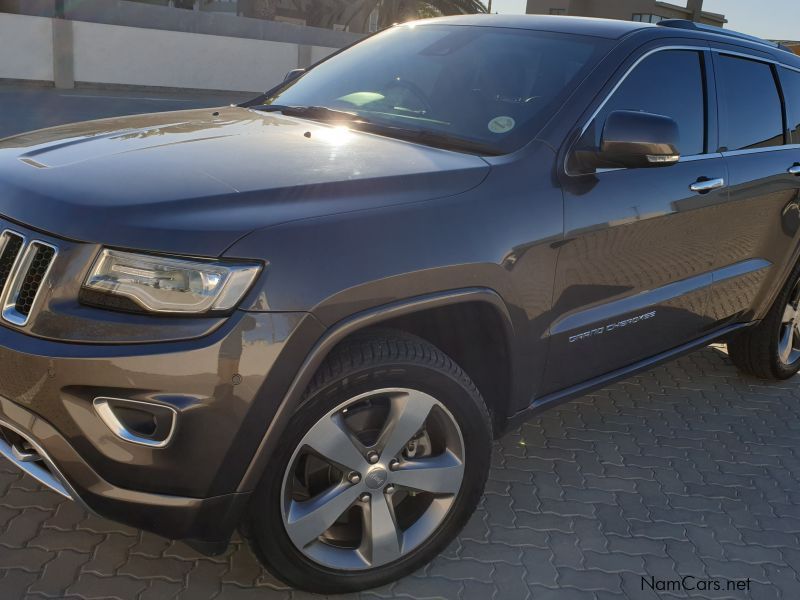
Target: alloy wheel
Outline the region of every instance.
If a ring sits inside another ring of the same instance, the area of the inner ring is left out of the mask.
[[[781,321],[778,343],[778,355],[782,363],[786,365],[793,365],[800,357],[800,281],[798,281],[791,293],[787,304],[784,309]]]
[[[434,534],[452,507],[463,483],[465,450],[461,431],[454,417],[440,401],[422,392],[403,387],[371,391],[347,400],[321,418],[304,436],[291,457],[282,482],[282,513],[284,526],[293,544],[307,557],[317,563],[339,570],[364,570],[382,566],[402,558]]]

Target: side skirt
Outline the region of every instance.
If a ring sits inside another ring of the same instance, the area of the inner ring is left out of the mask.
[[[750,326],[755,323],[739,323],[722,328],[689,343],[669,350],[665,352],[573,386],[533,400],[529,406],[509,417],[506,423],[505,431],[520,425],[542,411],[610,384],[697,350],[723,338],[732,333]]]

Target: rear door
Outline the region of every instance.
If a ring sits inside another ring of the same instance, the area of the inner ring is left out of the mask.
[[[798,136],[797,127],[800,122],[800,73],[765,60],[715,48],[714,57],[719,109],[719,143],[729,171],[729,196],[726,202],[718,207],[714,268],[718,274],[710,295],[708,317],[713,321],[747,321],[754,317],[754,309],[772,291],[770,284],[781,278],[784,266],[795,249],[798,223],[798,195],[800,191],[800,177],[792,173],[800,171],[800,139],[793,145],[791,135]],[[786,107],[794,132],[790,134],[785,112]]]
[[[674,166],[658,168],[600,170],[592,174],[566,177],[563,185],[565,209],[565,240],[559,254],[554,301],[554,321],[549,328],[550,348],[543,392],[547,394],[590,380],[683,344],[700,336],[708,324],[705,314],[715,250],[716,208],[727,201],[725,160],[716,151],[716,106],[706,73],[712,73],[710,52],[702,48],[673,47],[659,49],[643,56],[622,79],[590,122],[581,140],[596,145],[608,114],[617,110],[637,110],[667,116],[677,121],[680,131],[682,160]],[[715,183],[700,193],[689,188],[700,181]]]

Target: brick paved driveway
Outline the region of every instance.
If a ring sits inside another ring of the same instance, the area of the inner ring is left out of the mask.
[[[738,376],[720,347],[712,347],[558,408],[498,441],[485,501],[457,542],[424,570],[393,585],[361,595],[367,597],[538,599],[757,598],[800,598],[800,377],[775,386]],[[307,596],[284,588],[264,573],[244,544],[237,540],[227,555],[209,560],[183,546],[91,516],[2,463],[0,472],[0,599],[116,597],[126,599],[282,598]],[[642,588],[642,574],[663,580],[684,577],[751,580],[750,591],[655,592]]]

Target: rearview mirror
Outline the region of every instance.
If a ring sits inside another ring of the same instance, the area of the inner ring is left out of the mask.
[[[676,164],[680,160],[679,143],[679,129],[677,123],[669,117],[636,111],[615,111],[608,115],[603,129],[599,149],[591,150],[578,150],[575,155],[582,167],[591,169],[604,168],[643,168],[664,167]]]
[[[306,69],[302,68],[297,68],[299,69],[294,69],[289,71],[285,76],[283,83],[287,83],[292,81],[298,78],[306,72]]]

